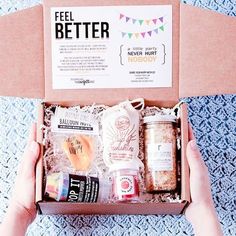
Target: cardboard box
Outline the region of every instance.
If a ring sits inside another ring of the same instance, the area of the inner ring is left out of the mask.
[[[124,100],[143,97],[147,105],[170,107],[176,104],[180,98],[189,96],[208,95],[231,93],[235,93],[236,89],[235,69],[236,55],[233,50],[236,46],[235,36],[236,32],[236,22],[234,18],[225,16],[179,3],[178,1],[164,0],[158,1],[159,4],[171,4],[173,11],[173,24],[172,87],[168,88],[110,89],[97,89],[92,91],[87,89],[79,90],[52,90],[52,83],[51,46],[48,39],[50,35],[50,7],[57,6],[132,5],[153,5],[157,4],[154,0],[145,1],[141,0],[137,1],[111,1],[105,0],[97,2],[90,0],[82,2],[77,0],[65,1],[46,0],[44,4],[5,16],[0,18],[0,49],[2,53],[0,60],[1,81],[4,86],[0,86],[0,94],[6,96],[20,96],[38,98],[43,98],[49,104],[55,103],[68,106],[77,104],[84,105],[89,105],[94,102],[101,104],[112,105]],[[43,192],[42,186],[43,174],[43,164],[42,157],[44,150],[41,145],[41,156],[36,168],[36,201],[40,213],[47,214],[162,214],[178,214],[182,212],[190,200],[189,189],[189,173],[187,161],[185,155],[185,150],[188,139],[187,116],[187,108],[183,105],[181,114],[182,144],[181,195],[182,203],[148,203],[128,204],[72,203],[44,202],[42,198]],[[43,123],[43,111],[40,105],[38,117],[38,127]],[[38,129],[37,140],[42,143],[42,132]],[[43,28],[43,20],[45,23]]]
[[[182,213],[184,209],[190,201],[189,178],[189,169],[186,157],[186,148],[188,141],[188,128],[187,105],[183,104],[181,108],[181,117],[180,121],[181,131],[181,194],[181,203],[108,203],[80,203],[58,202],[48,202],[44,201],[42,196],[43,192],[43,162],[42,155],[45,151],[43,146],[41,146],[41,157],[37,165],[36,174],[37,185],[36,188],[36,201],[38,205],[40,213],[45,214],[178,214]],[[42,133],[39,127],[43,124],[44,116],[44,111],[42,103],[39,107],[38,118],[38,130],[39,130],[37,138],[39,143],[42,143],[43,137]],[[53,103],[46,103],[46,105],[50,105]]]

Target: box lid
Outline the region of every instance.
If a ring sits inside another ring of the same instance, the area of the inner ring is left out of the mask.
[[[236,47],[236,18],[234,17],[227,16],[211,11],[194,7],[189,5],[181,4],[180,16],[180,62],[179,91],[180,97],[223,94],[236,93],[236,55],[235,51]]]
[[[43,47],[43,19],[42,17],[43,13],[42,6],[40,5],[35,7],[31,8],[8,15],[2,16],[0,19],[0,69],[1,73],[0,78],[1,83],[0,90],[0,95],[7,96],[20,96],[36,98],[44,98],[44,70]]]
[[[227,93],[235,93],[236,89],[235,82],[235,70],[236,55],[233,50],[236,46],[235,33],[236,35],[236,22],[235,18],[223,15],[207,10],[199,9],[195,7],[182,4],[180,11],[178,1],[172,0],[161,0],[158,4],[173,4],[173,88],[111,89],[81,90],[53,90],[52,85],[50,67],[51,63],[49,55],[51,44],[46,44],[43,48],[43,11],[41,5],[1,17],[0,20],[0,49],[1,53],[0,60],[1,81],[4,86],[0,86],[0,95],[11,96],[19,96],[39,98],[45,98],[49,101],[81,101],[82,104],[88,101],[106,102],[110,104],[119,100],[129,98],[141,96],[152,102],[160,101],[164,98],[170,101],[177,101],[179,97],[220,94]],[[49,8],[46,6],[55,5],[65,5],[69,6],[78,5],[130,5],[157,4],[154,0],[145,1],[141,0],[137,1],[111,1],[105,0],[95,4],[92,0],[82,2],[77,0],[65,1],[57,1],[47,0],[45,3],[45,19],[49,18]],[[45,77],[44,76],[44,51],[46,60]],[[50,31],[49,24],[46,24],[45,32]],[[181,11],[181,20],[179,23],[179,14]],[[103,101],[105,96],[108,101]]]

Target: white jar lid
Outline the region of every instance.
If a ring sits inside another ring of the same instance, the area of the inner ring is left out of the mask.
[[[143,122],[145,123],[156,122],[168,121],[166,122],[172,122],[176,123],[176,119],[178,119],[173,115],[161,115],[157,114],[155,115],[150,116],[146,116],[143,118]]]

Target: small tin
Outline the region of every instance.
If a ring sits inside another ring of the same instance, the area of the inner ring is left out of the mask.
[[[114,202],[138,202],[139,200],[139,167],[137,163],[137,165],[132,162],[127,162],[129,163],[121,163],[111,170],[112,178],[112,197]]]

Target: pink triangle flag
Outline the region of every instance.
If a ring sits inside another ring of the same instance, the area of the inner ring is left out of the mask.
[[[121,19],[125,16],[123,14],[120,14],[120,19]]]
[[[148,33],[151,38],[152,32],[152,31],[148,31],[147,33]]]
[[[162,23],[164,18],[162,17],[161,17],[159,19]]]
[[[152,20],[155,25],[157,23],[157,19],[154,19]]]
[[[141,34],[144,39],[146,32],[142,32]]]
[[[129,17],[126,17],[126,22],[127,22],[131,19]]]

